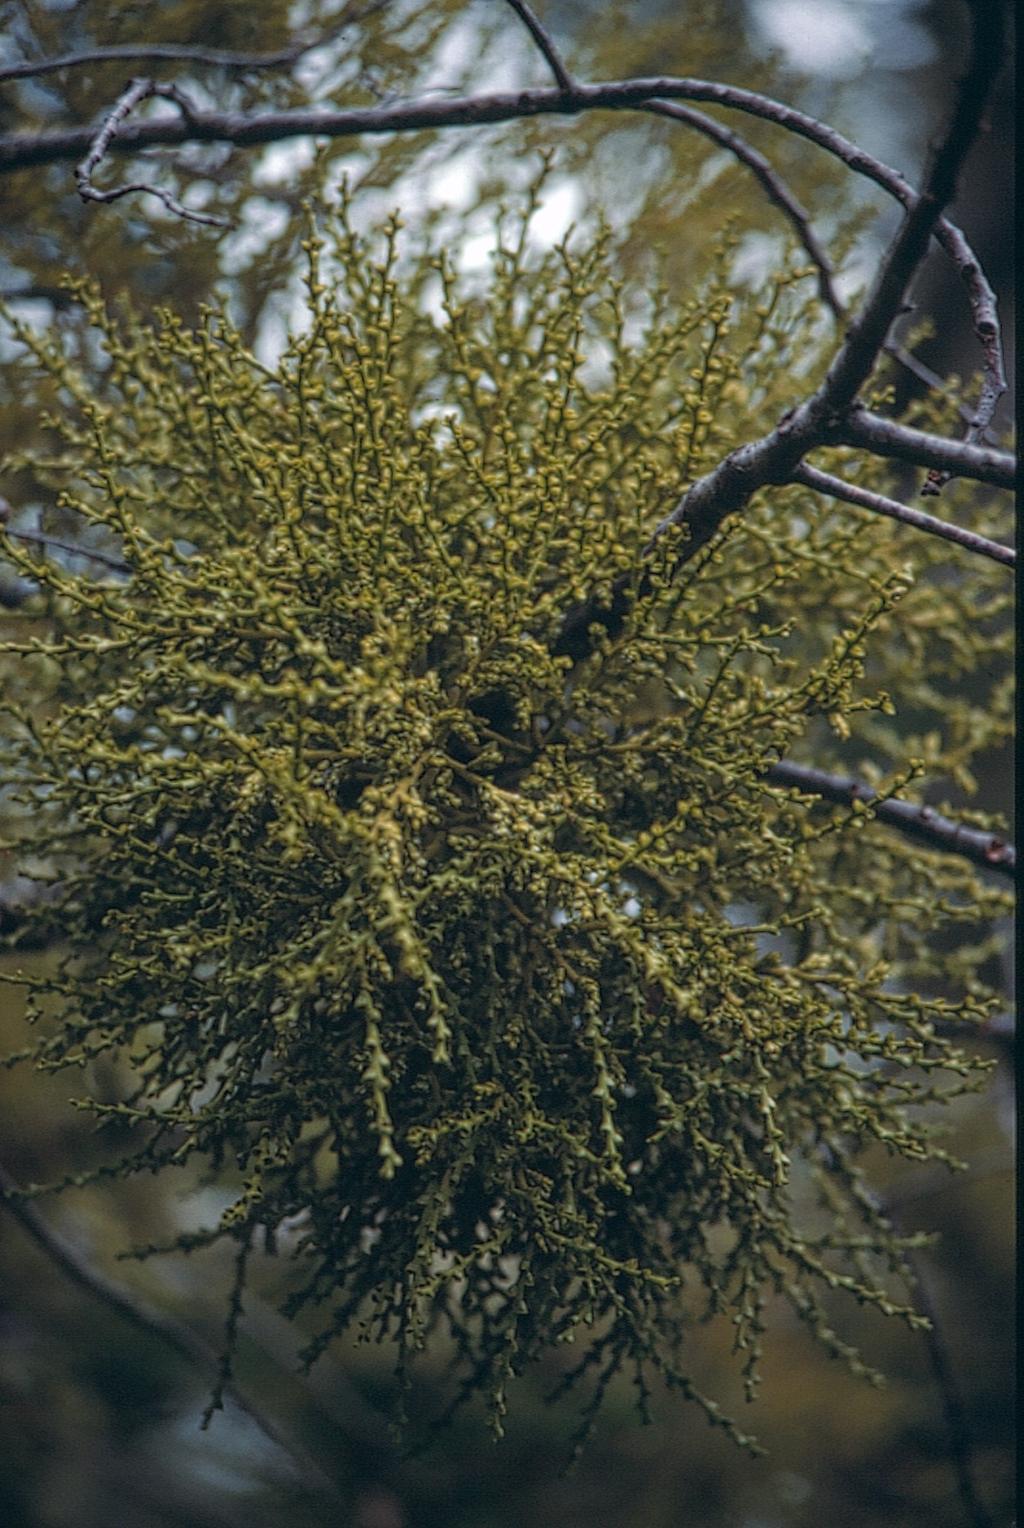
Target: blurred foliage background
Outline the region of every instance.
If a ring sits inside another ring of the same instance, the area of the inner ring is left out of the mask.
[[[872,1314],[843,1309],[843,1330],[890,1379],[878,1392],[826,1360],[780,1305],[773,1317],[762,1397],[749,1420],[768,1456],[751,1460],[676,1397],[655,1397],[655,1425],[640,1427],[628,1383],[613,1391],[596,1438],[570,1477],[560,1473],[574,1416],[542,1400],[558,1377],[558,1360],[519,1381],[503,1443],[492,1444],[482,1414],[470,1410],[410,1458],[391,1436],[392,1356],[377,1347],[337,1345],[306,1380],[295,1374],[296,1336],[255,1286],[247,1299],[237,1378],[295,1447],[291,1458],[230,1403],[205,1433],[197,1429],[209,1378],[74,1285],[7,1215],[0,1223],[0,1520],[14,1528],[219,1528],[341,1523],[360,1528],[511,1528],[522,1523],[608,1528],[802,1528],[826,1522],[850,1528],[886,1523],[952,1528],[966,1520],[953,1473],[948,1422],[926,1343]],[[194,319],[202,302],[223,291],[249,343],[272,354],[295,303],[300,204],[321,172],[361,185],[364,216],[394,206],[430,222],[471,265],[494,199],[533,172],[537,146],[554,146],[552,236],[597,207],[630,232],[624,275],[639,274],[652,241],[669,250],[671,278],[684,293],[728,217],[741,237],[747,279],[756,287],[787,234],[745,171],[676,125],[650,117],[593,115],[479,130],[330,143],[318,167],[305,140],[250,153],[193,144],[146,169],[188,203],[231,218],[226,234],[182,222],[145,197],[97,208],[80,202],[68,163],[0,179],[0,294],[31,322],[75,327],[82,315],[59,281],[71,272]],[[244,109],[399,99],[422,91],[547,82],[542,63],[508,7],[493,0],[395,0],[336,33],[347,11],[328,0],[250,5],[184,0],[146,8],[104,0],[16,0],[0,5],[0,61],[49,56],[99,43],[174,41],[255,53],[321,34],[328,40],[286,69],[234,73],[211,67],[107,63],[0,86],[0,132],[49,129],[93,119],[137,72],[175,80],[199,99]],[[953,0],[828,0],[812,26],[795,0],[718,0],[713,4],[552,0],[540,9],[581,78],[684,73],[757,87],[819,114],[913,177],[959,73],[965,9]],[[937,1230],[940,1239],[918,1262],[962,1396],[980,1488],[993,1523],[1009,1523],[1012,1497],[1011,1108],[1004,1055],[988,1092],[957,1104],[950,1147],[972,1165],[960,1176],[877,1161],[874,1181],[907,1228]],[[184,1173],[41,1198],[38,1211],[92,1264],[217,1344],[230,1272],[219,1251],[138,1265],[115,1260],[128,1243],[156,1242],[215,1217],[222,1202]],[[118,1146],[68,1105],[69,1080],[0,1072],[0,1160],[17,1183],[44,1183],[98,1164]],[[858,213],[846,290],[864,278],[894,215],[872,191],[768,125],[747,120],[741,128],[794,184],[825,238]],[[1012,111],[1007,74],[954,209],[987,266],[1011,334],[1009,188]],[[937,259],[923,271],[909,325],[932,322],[918,353],[939,372],[970,376],[975,366],[966,302]],[[742,1408],[726,1322],[696,1329],[692,1339],[704,1387]],[[0,351],[0,455],[31,443],[45,398],[14,392],[9,357]],[[990,759],[980,795],[988,809],[1008,809],[1008,759]],[[0,989],[0,1049],[24,1043],[19,1003]],[[420,1372],[424,1412],[445,1361],[440,1352]],[[0,564],[0,604],[16,604],[17,576]],[[1,958],[40,971],[55,957],[48,950]],[[93,1096],[116,1095],[116,1078],[91,1077]]]

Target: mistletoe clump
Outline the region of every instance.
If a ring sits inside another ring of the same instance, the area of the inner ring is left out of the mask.
[[[813,313],[796,273],[778,279],[760,306],[737,304],[719,271],[681,311],[660,290],[642,301],[607,278],[607,238],[530,257],[524,218],[476,291],[429,254],[399,253],[394,221],[374,259],[340,212],[328,238],[309,233],[306,325],[273,366],[258,361],[218,311],[191,332],[169,313],[145,323],[85,292],[95,372],[22,330],[61,403],[59,448],[31,468],[108,564],[8,548],[39,589],[5,715],[26,860],[55,884],[33,915],[60,924],[67,954],[56,973],[25,978],[42,1033],[29,1053],[47,1068],[116,1057],[126,1064],[124,1098],[90,1107],[141,1127],[124,1173],[197,1159],[235,1196],[201,1241],[272,1239],[284,1223],[295,1266],[284,1308],[310,1323],[309,1360],[346,1330],[398,1341],[402,1366],[440,1324],[499,1419],[508,1378],[555,1342],[577,1343],[573,1377],[656,1370],[720,1419],[687,1370],[685,1330],[701,1309],[730,1310],[753,1389],[766,1299],[780,1292],[831,1349],[860,1362],[831,1330],[821,1299],[835,1288],[916,1320],[889,1288],[906,1249],[862,1185],[857,1157],[874,1144],[911,1158],[942,1154],[921,1106],[972,1085],[976,1068],[937,1021],[982,1018],[988,1005],[948,939],[946,979],[919,980],[930,929],[939,918],[977,918],[980,896],[968,867],[883,834],[868,809],[815,808],[765,780],[772,763],[865,724],[884,757],[890,682],[901,661],[927,720],[927,666],[891,615],[899,603],[912,634],[915,595],[902,529],[781,489],[687,561],[678,530],[641,555],[664,510],[713,457],[779,412],[790,357],[813,355]],[[808,1228],[796,1211],[812,1181],[828,1213]],[[565,639],[579,608],[601,611],[582,641]],[[880,799],[921,770],[913,764],[880,783]]]

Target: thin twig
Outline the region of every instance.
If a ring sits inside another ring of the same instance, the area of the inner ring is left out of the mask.
[[[224,228],[232,226],[227,219],[190,210],[161,188],[151,183],[136,181],[105,191],[98,190],[93,183],[92,176],[109,149],[112,141],[126,120],[147,98],[160,97],[170,100],[178,107],[184,121],[193,120],[195,114],[191,103],[178,88],[172,85],[164,85],[149,79],[134,79],[128,85],[104,119],[92,142],[89,152],[76,168],[76,178],[79,194],[84,200],[108,204],[136,192],[155,196],[173,213],[189,221],[204,225]]]
[[[769,782],[845,806],[857,801],[872,805],[873,815],[879,821],[932,848],[961,856],[980,866],[1010,878],[1015,878],[1015,846],[1000,835],[961,824],[928,807],[889,797],[879,800],[877,792],[864,781],[781,760],[765,774]],[[567,655],[577,664],[593,650],[592,626],[615,636],[629,610],[632,576],[623,574],[614,583],[608,599],[603,605],[592,598],[581,602],[567,614],[552,650],[557,655]],[[640,595],[645,593],[646,574],[641,581]]]
[[[898,342],[890,341],[883,348],[885,353],[931,390],[940,391],[946,386],[946,380]],[[959,416],[969,425],[973,425],[978,411],[958,401],[955,405]],[[994,437],[986,426],[977,437],[980,442],[991,444]]]
[[[285,1437],[265,1413],[222,1373],[222,1359],[196,1332],[165,1314],[153,1310],[88,1263],[68,1241],[49,1225],[34,1204],[23,1198],[19,1187],[4,1167],[0,1166],[0,1202],[48,1258],[73,1282],[139,1330],[162,1341],[215,1383],[221,1384],[222,1389],[273,1444],[287,1454],[304,1480],[316,1488],[334,1491],[334,1484],[306,1451]]]
[[[944,1332],[921,1259],[907,1252],[916,1286],[916,1307],[930,1322],[922,1334],[946,1423],[950,1447],[950,1458],[960,1498],[971,1528],[995,1528],[995,1521],[979,1494],[975,1475],[974,1448],[962,1391],[949,1352]],[[892,1209],[887,1206],[893,1226],[898,1229],[899,1223]]]
[[[930,807],[907,802],[895,797],[880,798],[877,792],[863,781],[782,760],[768,770],[765,777],[770,783],[822,798],[839,805],[851,805],[858,801],[870,806],[875,819],[934,849],[956,854],[1008,878],[1015,879],[1015,846],[996,833],[966,826],[942,815]]]
[[[3,527],[6,534],[12,538],[44,547],[60,550],[68,554],[90,560],[121,574],[128,574],[132,572],[131,564],[121,559],[99,551],[53,537],[40,532],[17,530],[7,527]]]
[[[981,1498],[976,1481],[977,1467],[966,1407],[944,1335],[943,1325],[924,1271],[924,1260],[909,1246],[903,1246],[901,1252],[903,1278],[914,1293],[914,1305],[927,1320],[922,1335],[936,1384],[949,1437],[950,1457],[958,1491],[970,1528],[995,1528],[995,1522]],[[879,1221],[897,1235],[906,1237],[891,1191],[882,1199],[864,1181],[858,1181],[858,1196]],[[835,1162],[832,1149],[823,1144],[822,1152],[827,1163]]]
[[[539,20],[526,0],[507,0],[507,2],[524,23],[549,67],[559,89],[567,93],[574,92],[575,85],[550,34]]]
[[[235,1268],[229,1300],[223,1350],[218,1363],[218,1375],[200,1422],[201,1431],[209,1428],[215,1412],[223,1410],[225,1395],[232,1383],[233,1363],[238,1337],[238,1330],[243,1312],[243,1304],[249,1260],[251,1255],[255,1228],[251,1226],[241,1240],[235,1259]]]
[[[830,260],[813,229],[807,211],[764,155],[739,134],[697,109],[676,102],[656,101],[649,104],[647,111],[688,125],[728,151],[751,171],[772,203],[780,209],[795,230],[798,239],[817,271],[820,297],[838,323],[845,322],[846,312],[834,284],[834,271]]]
[[[305,54],[332,41],[341,30],[384,8],[389,0],[375,0],[362,8],[350,6],[328,31],[282,49],[260,53],[236,52],[187,44],[120,44],[106,45],[44,59],[0,66],[0,83],[29,78],[90,65],[117,61],[197,63],[237,72],[263,71],[283,67],[298,61]]]
[[[205,64],[230,70],[255,71],[281,67],[295,61],[305,52],[316,46],[316,41],[267,53],[246,54],[180,44],[155,44],[149,45],[121,44],[104,46],[35,61],[25,61],[11,65],[0,66],[0,83],[39,76],[89,65],[120,61],[147,62],[187,62]]]
[[[792,471],[791,480],[828,496],[839,499],[897,520],[927,533],[955,543],[973,552],[1009,566],[1015,566],[1015,550],[961,526],[940,520],[920,510],[846,482],[837,477],[801,463]]]

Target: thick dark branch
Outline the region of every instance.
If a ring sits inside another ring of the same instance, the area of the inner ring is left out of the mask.
[[[550,34],[533,12],[532,7],[523,0],[506,0],[523,22],[549,67],[559,89],[570,94],[575,88],[574,82]]]
[[[733,108],[776,124],[810,140],[908,206],[915,201],[915,191],[902,175],[813,117],[766,96],[735,86],[687,77],[655,76],[600,83],[574,84],[570,91],[549,87],[448,98],[428,97],[388,105],[339,109],[301,108],[255,113],[210,111],[197,112],[192,122],[158,121],[137,122],[120,130],[117,150],[130,153],[149,147],[178,145],[187,141],[228,142],[242,148],[304,136],[335,138],[493,124],[543,115],[575,115],[593,109],[648,109],[654,100],[699,100]],[[22,168],[80,158],[89,148],[95,128],[80,127],[51,132],[12,134],[0,137],[0,171],[7,173]]]
[[[958,544],[973,552],[1009,566],[1015,566],[1015,550],[958,525],[943,521],[922,511],[850,483],[802,463],[792,473],[791,480],[826,495],[876,512],[933,535]]]
[[[862,447],[876,454],[920,466],[926,466],[1011,490],[1016,486],[1017,464],[1011,453],[951,440],[898,423],[857,406],[829,428],[828,443]]]
[[[921,195],[914,200],[882,259],[874,285],[816,393],[795,408],[766,436],[729,454],[709,473],[699,480],[657,528],[652,542],[672,525],[687,524],[691,535],[682,555],[687,560],[715,534],[726,517],[744,507],[757,488],[789,480],[805,453],[824,442],[854,404],[858,391],[871,373],[892,324],[903,307],[906,290],[920,264],[945,205],[954,194],[957,175],[976,132],[992,82],[1003,58],[1000,7],[982,3],[975,7],[975,25],[971,60],[947,134],[932,160]]]
[[[971,63],[961,86],[952,121],[928,171],[922,193],[915,199],[882,261],[874,286],[828,373],[822,391],[826,405],[834,413],[846,412],[870,375],[894,321],[902,308],[907,288],[922,261],[935,228],[955,192],[957,177],[975,137],[989,93],[1002,62],[1002,6],[992,0],[979,0],[973,7],[974,33]]]
[[[391,105],[340,109],[293,109],[250,114],[212,111],[196,112],[190,123],[160,119],[123,126],[113,147],[127,153],[154,146],[171,146],[190,141],[227,142],[244,148],[301,136],[331,138],[486,125],[543,115],[576,115],[589,110],[649,109],[654,101],[702,100],[751,114],[809,139],[909,207],[916,199],[914,189],[902,175],[815,118],[764,95],[735,86],[690,77],[640,77],[597,84],[573,84],[569,90],[547,87],[442,99],[433,96]],[[47,133],[0,135],[0,171],[4,172],[81,157],[89,148],[95,129],[85,127]],[[950,225],[942,220],[936,235],[945,244]]]
[[[209,1378],[219,1380],[222,1360],[198,1334],[169,1316],[152,1310],[89,1264],[69,1242],[48,1224],[35,1205],[22,1196],[21,1190],[4,1168],[0,1165],[0,1202],[54,1265],[82,1289],[143,1333],[157,1338]],[[289,1456],[305,1480],[319,1488],[334,1490],[334,1486],[313,1459],[281,1434],[275,1424],[229,1380],[222,1384],[223,1391],[244,1411],[266,1437]]]
[[[858,801],[870,805],[877,820],[895,828],[905,835],[934,849],[964,857],[978,865],[1010,878],[1015,879],[1015,847],[997,834],[966,826],[940,814],[931,807],[913,804],[896,798],[879,799],[877,792],[864,782],[783,760],[770,768],[765,777],[770,783],[820,797],[836,804],[849,806]]]

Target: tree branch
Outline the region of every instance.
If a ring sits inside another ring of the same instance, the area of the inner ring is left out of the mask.
[[[981,1497],[976,1479],[977,1463],[962,1390],[950,1355],[943,1328],[922,1260],[907,1252],[916,1284],[915,1306],[930,1322],[923,1335],[933,1376],[939,1395],[949,1438],[951,1462],[961,1502],[971,1528],[996,1528],[995,1521]],[[898,1231],[899,1222],[891,1206],[887,1206],[890,1220]]]
[[[920,510],[846,482],[801,462],[792,472],[791,480],[826,495],[882,514],[930,534],[958,544],[973,552],[1009,566],[1015,566],[1015,550],[953,523],[942,521]]]
[[[706,114],[683,104],[666,101],[654,101],[646,107],[647,111],[688,125],[731,153],[752,172],[770,201],[781,210],[793,228],[800,243],[817,270],[820,297],[838,323],[842,324],[847,316],[834,284],[834,271],[830,260],[813,229],[807,211],[768,160],[742,136]]]
[[[575,88],[573,79],[565,65],[555,44],[549,33],[536,16],[526,0],[506,0],[520,18],[529,32],[549,67],[559,89],[565,93],[572,93]]]
[[[930,807],[907,802],[895,797],[881,799],[871,786],[852,777],[835,775],[815,768],[782,761],[767,770],[765,778],[772,784],[816,796],[839,805],[849,806],[858,801],[870,805],[875,819],[895,828],[905,835],[938,851],[956,854],[1010,879],[1015,879],[1015,846],[997,834],[963,825],[940,814]]]
[[[788,481],[805,454],[828,438],[829,431],[847,414],[872,370],[892,324],[903,305],[906,289],[922,260],[945,205],[954,194],[957,176],[975,133],[990,89],[1003,57],[1000,7],[976,0],[971,59],[947,133],[933,159],[921,194],[914,199],[881,262],[875,282],[820,386],[811,397],[790,411],[769,434],[730,453],[709,473],[699,480],[657,527],[648,548],[671,526],[687,524],[691,535],[680,556],[685,562],[710,539],[729,515],[743,508],[755,491],[769,484]]]
[[[972,7],[974,21],[971,58],[948,130],[933,159],[920,195],[913,201],[882,262],[873,288],[831,367],[822,388],[826,407],[835,414],[846,411],[871,373],[892,324],[903,304],[905,293],[924,256],[943,211],[955,194],[957,177],[975,137],[988,96],[1002,62],[1002,6],[989,0],[976,0]]]
[[[189,122],[162,120],[122,124],[110,144],[111,152],[136,152],[145,147],[219,141],[246,148],[301,135],[330,138],[492,124],[545,114],[576,114],[593,109],[649,109],[656,100],[702,100],[759,117],[812,142],[910,208],[917,201],[913,186],[898,172],[816,118],[759,93],[723,83],[690,78],[654,77],[594,84],[575,84],[559,59],[558,87],[445,99],[425,98],[396,105],[335,111],[293,110],[255,114],[197,111]],[[1006,385],[995,297],[978,260],[961,230],[945,218],[936,220],[934,235],[953,261],[967,288],[975,328],[985,356],[985,383],[970,436],[970,444],[982,434]],[[78,128],[58,133],[0,135],[0,174],[85,155],[93,142],[94,130]],[[553,70],[558,56],[543,29],[552,56],[544,54]],[[527,7],[516,6],[525,22]]]
[[[3,526],[4,532],[11,538],[48,548],[60,550],[71,555],[89,560],[121,574],[130,574],[133,570],[131,564],[118,557],[74,543],[55,538],[40,532],[16,530]],[[0,526],[2,526],[2,513],[0,513]]]
[[[910,1246],[903,1246],[902,1255],[904,1280],[914,1293],[914,1304],[927,1323],[922,1332],[949,1437],[951,1463],[969,1528],[995,1528],[994,1521],[981,1498],[976,1482],[977,1462],[962,1394],[949,1353],[936,1305],[924,1273],[923,1261]],[[882,1199],[858,1176],[855,1180],[855,1196],[863,1211],[869,1211],[873,1219],[901,1237],[906,1237],[891,1191]],[[822,1142],[821,1155],[831,1171],[836,1167],[836,1157],[831,1147]]]
[[[779,209],[790,223],[800,244],[818,272],[819,295],[839,326],[846,325],[846,310],[836,288],[832,263],[813,228],[808,214],[794,193],[765,156],[739,134],[702,112],[678,102],[652,102],[646,110],[690,126],[732,154],[753,173],[769,201]],[[883,348],[888,355],[918,380],[933,389],[941,388],[944,380],[898,343],[888,341]],[[961,405],[958,410],[973,432],[977,429],[977,411]],[[987,431],[983,428],[970,439],[981,439]]]
[[[1014,490],[1017,478],[1017,463],[1011,453],[951,440],[898,423],[856,405],[828,427],[827,443],[863,447],[878,455],[954,473],[1001,488]]]
[[[91,177],[104,158],[118,130],[142,102],[153,97],[169,99],[178,107],[185,122],[194,118],[194,107],[176,86],[162,84],[146,79],[135,79],[130,82],[102,122],[85,157],[77,167],[76,178],[79,194],[84,200],[108,204],[135,192],[156,196],[172,213],[199,224],[224,228],[230,226],[227,219],[190,210],[161,188],[147,182],[136,181],[105,191],[97,190]]]
[[[305,54],[331,41],[346,27],[384,8],[389,0],[376,0],[364,7],[348,6],[335,24],[324,33],[281,49],[262,53],[245,53],[185,44],[120,44],[106,45],[39,60],[28,60],[0,66],[0,83],[30,78],[89,65],[120,61],[198,63],[236,72],[255,72],[285,67],[295,62]]]
[[[307,1452],[288,1439],[255,1403],[248,1398],[232,1379],[224,1377],[222,1359],[197,1333],[169,1316],[152,1310],[87,1262],[68,1241],[49,1225],[34,1204],[23,1198],[21,1190],[4,1167],[0,1165],[0,1202],[53,1264],[74,1283],[138,1330],[163,1342],[220,1387],[275,1446],[285,1452],[303,1478],[315,1488],[334,1491],[335,1485]]]
[[[0,83],[38,77],[63,70],[116,61],[145,62],[190,62],[241,71],[270,69],[283,66],[293,62],[317,43],[306,43],[301,46],[260,54],[245,54],[179,44],[134,45],[130,44],[109,45],[44,59],[0,66]]]

